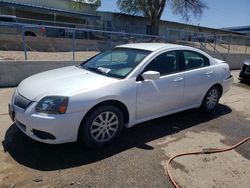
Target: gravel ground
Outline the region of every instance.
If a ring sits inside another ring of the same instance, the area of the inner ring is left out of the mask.
[[[222,98],[219,106],[213,113],[205,114],[196,109],[167,116],[143,123],[129,129],[124,130],[122,134],[113,144],[97,150],[87,148],[79,143],[74,143],[58,145],[49,145],[36,142],[28,138],[20,132],[8,117],[7,105],[14,88],[0,89],[0,138],[2,142],[0,146],[0,187],[66,187],[169,187],[173,187],[164,171],[167,159],[178,153],[212,147],[221,148],[234,144],[245,137],[250,135],[250,86],[239,83],[237,79],[238,71],[232,71],[235,79],[232,89]],[[248,142],[235,150],[225,153],[178,158],[172,163],[171,171],[181,187],[209,187],[248,188],[250,184],[249,176],[250,172],[250,143]]]
[[[29,60],[59,60],[57,61],[64,60],[72,60],[73,58],[73,53],[71,52],[34,52],[32,51],[27,53],[28,59]],[[24,52],[22,51],[0,51],[0,60],[24,60],[25,58]],[[75,60],[79,60],[79,61],[93,56],[100,52],[92,51],[85,51],[81,52],[75,52]]]
[[[72,60],[73,58],[73,52],[43,52],[29,51],[27,52],[28,60]],[[25,60],[25,56],[23,51],[1,51],[0,49],[0,60]],[[248,47],[237,45],[231,45],[230,49],[230,53],[233,54],[250,54],[250,47]],[[79,51],[75,52],[75,60],[82,60],[92,56],[98,53],[100,53],[96,51]],[[225,47],[217,45],[217,50],[221,53],[228,53],[228,51],[227,47]],[[213,53],[214,48],[210,45],[206,45],[207,49],[212,51]],[[196,48],[200,48],[200,43],[195,42],[194,44]],[[192,47],[193,43],[190,43]]]

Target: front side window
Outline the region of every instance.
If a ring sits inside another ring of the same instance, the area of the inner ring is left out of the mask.
[[[185,62],[185,66],[187,70],[199,68],[207,66],[209,66],[209,62],[208,58],[207,58],[201,54],[197,53],[198,52],[188,51],[183,51],[184,58]]]
[[[115,49],[102,53],[81,64],[81,67],[87,70],[88,70],[108,76],[113,77],[120,78],[124,78],[150,53],[150,51],[134,49],[126,48],[115,48]]]
[[[155,71],[159,72],[161,76],[173,73],[180,71],[180,63],[178,57],[178,52],[176,51],[172,51],[170,52],[166,52],[161,54],[152,60],[146,67],[143,72],[150,71]]]

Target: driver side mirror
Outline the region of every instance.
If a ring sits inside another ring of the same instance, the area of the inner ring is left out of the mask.
[[[156,71],[147,71],[143,73],[142,76],[144,80],[159,80],[160,78],[160,73]]]

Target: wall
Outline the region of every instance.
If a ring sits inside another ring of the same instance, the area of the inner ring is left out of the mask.
[[[80,64],[80,62],[74,61],[63,61],[65,62],[59,61],[4,61],[0,62],[0,87],[10,87],[18,85],[22,80],[34,74],[48,70],[66,66],[76,65]]]
[[[0,87],[9,87],[18,85],[22,80],[34,74],[48,70],[66,66],[76,65],[80,64],[80,62],[74,61],[63,61],[65,62],[59,61],[4,61],[0,62]],[[242,65],[242,62],[247,59],[250,59],[250,55],[240,54],[242,55],[236,54],[238,55],[230,54],[224,54],[224,56],[231,69],[240,69]]]
[[[229,64],[231,70],[240,69],[242,66],[243,61],[248,60],[246,59],[250,59],[250,54],[221,54],[225,57],[225,61]]]

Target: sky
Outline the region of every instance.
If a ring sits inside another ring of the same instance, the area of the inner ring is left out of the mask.
[[[215,28],[219,28],[250,25],[250,0],[203,0],[207,3],[208,9],[206,9],[201,17],[197,19],[192,17],[188,24],[198,25],[208,27]],[[181,16],[173,14],[170,6],[169,7],[169,3],[165,9],[161,18],[163,20],[185,23]],[[102,4],[98,10],[103,11],[120,12],[116,5],[116,0],[101,0]]]

